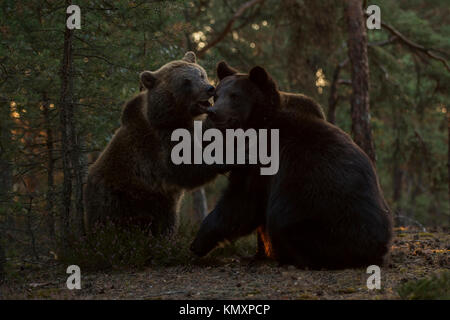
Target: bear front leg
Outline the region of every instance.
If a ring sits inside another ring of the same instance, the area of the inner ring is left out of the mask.
[[[157,220],[156,218],[151,225],[150,228],[152,235],[156,237],[169,237],[172,235],[177,224],[176,221],[176,212],[172,211],[168,211],[163,215],[159,216]]]
[[[189,190],[193,189],[206,184],[210,182],[220,174],[223,174],[233,170],[242,171],[242,170],[255,169],[259,170],[257,165],[253,164],[249,164],[249,159],[248,148],[246,148],[245,157],[245,164],[227,163],[219,163],[207,164],[203,162],[201,164],[187,163],[181,163],[175,164],[172,160],[172,151],[176,144],[175,142],[172,142],[170,152],[167,152],[167,179],[176,185]],[[193,146],[195,145],[194,138],[191,137],[191,155],[193,155],[195,151]],[[225,148],[223,153],[225,155]]]
[[[147,197],[148,205],[147,210],[147,214],[151,214],[153,219],[150,228],[152,235],[156,237],[168,237],[172,236],[178,225],[178,218],[176,204],[179,200],[182,195],[181,193],[167,193],[163,195],[153,194],[150,198],[150,196]]]
[[[190,249],[198,256],[203,256],[205,255],[217,246],[217,244],[225,239],[222,228],[220,226],[221,216],[216,209],[209,213],[203,221],[194,241],[191,245]]]
[[[206,255],[210,251],[219,243],[225,240],[231,241],[235,239],[249,234],[264,222],[264,213],[260,210],[263,199],[256,200],[251,198],[249,194],[243,188],[246,184],[241,184],[232,178],[230,183],[214,210],[205,218],[195,239],[191,247],[193,252],[200,256]]]

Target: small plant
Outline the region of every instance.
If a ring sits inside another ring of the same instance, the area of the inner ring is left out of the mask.
[[[234,255],[242,257],[249,257],[254,255],[257,251],[256,244],[257,244],[256,233],[247,236],[230,243],[225,243],[219,247],[214,250],[210,253],[211,257],[215,257],[234,256]]]
[[[415,281],[409,281],[403,285],[397,290],[401,298],[405,299],[416,300],[450,300],[450,270],[446,270],[427,278],[422,279]]]
[[[58,244],[58,260],[66,265],[75,264],[86,270],[122,269],[127,268],[142,268],[148,266],[163,266],[188,265],[199,259],[191,253],[189,248],[195,236],[197,229],[188,223],[182,223],[174,235],[165,237],[154,237],[147,228],[130,224],[125,227],[109,221],[97,227],[87,235],[83,237],[70,236],[65,246]],[[254,234],[214,250],[211,254],[212,259],[229,256],[252,256],[256,251],[256,239]]]
[[[58,259],[65,264],[75,264],[85,269],[95,270],[124,268],[129,267],[141,268],[150,265],[161,265],[166,266],[188,261],[189,259],[189,245],[193,236],[184,228],[180,228],[180,230],[176,235],[168,237],[154,237],[147,228],[130,224],[125,227],[109,221],[98,227],[87,235],[81,238],[73,236],[68,239],[66,246],[59,245],[59,255]]]

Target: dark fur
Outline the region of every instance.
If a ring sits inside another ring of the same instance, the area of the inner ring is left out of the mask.
[[[281,105],[282,108],[286,108],[290,111],[294,111],[298,116],[303,117],[314,117],[325,120],[325,116],[323,111],[320,105],[311,98],[305,95],[296,93],[292,93],[284,92],[280,91]]]
[[[258,169],[254,167],[232,170],[229,184],[217,206],[205,219],[192,246],[193,251],[199,255],[207,253],[223,240],[232,240],[258,229],[263,240],[266,254],[283,263],[316,269],[325,268],[334,269],[367,266],[373,264],[381,265],[389,248],[392,234],[391,217],[380,188],[375,170],[369,158],[352,140],[347,134],[335,126],[326,122],[316,111],[304,114],[289,108],[283,108],[283,100],[270,77],[259,74],[259,82],[252,78],[252,70],[249,75],[232,72],[221,78],[221,82],[217,88],[216,108],[213,121],[225,126],[228,118],[237,118],[232,112],[242,112],[249,115],[239,126],[244,128],[280,128],[280,167],[278,173],[272,176],[261,176]],[[232,93],[238,94],[250,87],[244,100],[227,101],[226,96]],[[218,77],[225,74],[222,69]]]

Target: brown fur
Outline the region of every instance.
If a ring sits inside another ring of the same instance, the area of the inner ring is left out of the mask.
[[[290,109],[297,112],[299,116],[303,117],[308,116],[314,117],[325,120],[325,116],[323,111],[319,104],[309,97],[303,94],[297,93],[291,93],[287,92],[279,91],[281,100],[281,107],[283,108]]]
[[[278,94],[280,98],[280,104],[281,108],[287,110],[294,111],[296,117],[306,118],[304,117],[312,118],[316,118],[326,120],[325,115],[320,105],[315,101],[311,98],[303,94],[286,92],[277,90]],[[217,73],[220,80],[230,75],[243,75],[242,73],[223,62],[220,62],[217,67]]]
[[[389,250],[392,236],[392,222],[389,208],[384,199],[375,169],[367,155],[353,142],[350,136],[335,126],[316,116],[302,116],[299,112],[285,107],[275,82],[263,68],[257,66],[251,69],[248,75],[237,73],[222,62],[218,67],[219,84],[216,89],[215,104],[211,111],[211,120],[221,129],[279,129],[280,166],[278,172],[272,176],[261,176],[258,166],[245,166],[231,170],[228,185],[213,211],[204,220],[190,249],[199,256],[205,255],[219,243],[225,240],[231,241],[257,230],[260,234],[260,253],[264,252],[283,264],[293,264],[301,268],[326,269],[342,269],[352,267],[363,267],[374,264],[381,266]]]
[[[170,233],[176,224],[179,204],[185,190],[194,188],[212,180],[217,174],[217,168],[210,167],[205,169],[198,166],[173,165],[170,156],[174,143],[170,139],[174,129],[180,128],[193,129],[193,105],[197,111],[198,102],[208,99],[212,94],[214,88],[208,82],[205,71],[196,63],[194,53],[187,53],[182,60],[170,62],[154,72],[146,71],[141,74],[141,82],[145,90],[127,102],[122,113],[121,126],[96,162],[90,167],[87,184],[85,188],[86,225],[89,230],[97,223],[103,223],[108,218],[116,221],[136,223],[149,226],[154,235]]]

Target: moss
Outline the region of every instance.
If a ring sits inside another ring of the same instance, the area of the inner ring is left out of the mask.
[[[422,232],[422,233],[417,234],[421,237],[433,237],[435,236],[431,233]]]
[[[347,287],[349,288],[343,288],[337,291],[340,293],[347,294],[355,293],[357,291],[356,289],[352,287]]]
[[[317,296],[306,293],[304,293],[297,296],[298,301],[299,300],[318,300],[318,297]]]
[[[40,289],[33,292],[29,297],[33,299],[44,299],[53,298],[56,296],[60,296],[60,289],[56,288],[47,288],[45,289]]]

